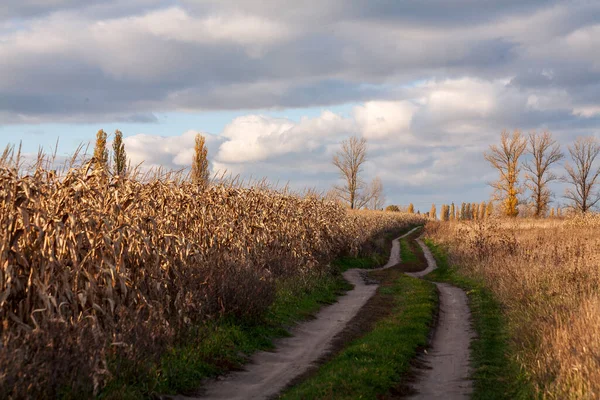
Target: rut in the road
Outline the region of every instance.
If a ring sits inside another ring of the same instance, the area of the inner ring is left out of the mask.
[[[470,312],[466,294],[462,289],[443,283],[435,283],[439,291],[439,317],[429,349],[421,358],[425,368],[419,371],[419,378],[411,387],[416,394],[409,398],[414,399],[468,399],[472,391],[472,383],[470,379],[469,351],[470,343],[474,336],[470,322]],[[421,240],[416,240],[422,248],[428,264],[427,269],[416,273],[408,273],[409,275],[420,278],[437,268],[435,260],[429,249]]]
[[[202,393],[196,398],[211,399],[265,399],[276,395],[289,384],[292,380],[306,371],[323,355],[327,352],[333,338],[344,329],[347,324],[375,293],[378,285],[365,283],[362,275],[364,271],[357,269],[352,269],[344,272],[344,277],[355,287],[341,297],[335,304],[325,307],[317,314],[315,319],[298,325],[291,332],[292,336],[278,341],[274,352],[258,352],[252,358],[251,362],[244,371],[235,372],[219,380],[214,380],[207,382]],[[393,241],[389,262],[381,269],[392,267],[400,261],[400,247],[399,238]],[[407,236],[418,227],[402,236]],[[186,399],[179,395],[178,399]]]

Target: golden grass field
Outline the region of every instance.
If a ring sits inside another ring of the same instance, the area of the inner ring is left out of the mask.
[[[273,300],[277,278],[310,277],[314,271],[325,270],[329,261],[342,254],[355,254],[378,233],[405,228],[423,220],[418,216],[393,212],[349,212],[339,205],[312,195],[300,195],[264,188],[247,188],[224,184],[215,184],[206,189],[169,178],[142,180],[114,178],[88,167],[74,168],[59,177],[52,171],[40,169],[24,177],[6,164],[0,172],[0,397],[41,396],[59,392],[65,385],[76,393],[78,385],[100,389],[109,377],[107,358],[116,353],[134,362],[159,355],[184,328],[222,317],[252,321],[260,318]]]
[[[600,397],[600,216],[590,215],[584,218],[535,220],[531,219],[489,220],[466,223],[429,223],[426,234],[447,248],[451,262],[467,274],[479,277],[494,291],[505,310],[513,340],[514,354],[538,394],[544,398],[555,399],[595,399]]]

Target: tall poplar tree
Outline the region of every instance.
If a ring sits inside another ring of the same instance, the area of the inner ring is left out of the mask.
[[[106,169],[108,165],[108,151],[106,147],[107,143],[107,135],[105,131],[101,129],[97,132],[95,145],[94,150],[94,167],[97,169]]]
[[[115,132],[115,137],[113,143],[113,159],[114,163],[113,166],[114,174],[118,176],[124,176],[126,172],[127,164],[127,158],[125,149],[125,145],[123,141],[123,135],[121,131],[117,130]]]
[[[429,213],[429,217],[434,220],[437,220],[437,212],[435,204],[432,204],[432,206]]]
[[[195,142],[194,153],[192,161],[192,167],[191,178],[193,183],[195,184],[204,186],[207,185],[210,177],[208,157],[207,156],[208,154],[204,136],[197,134],[195,138]]]

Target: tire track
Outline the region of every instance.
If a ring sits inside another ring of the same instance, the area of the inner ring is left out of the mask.
[[[435,283],[439,292],[439,316],[431,342],[430,348],[419,357],[422,366],[417,369],[417,381],[409,386],[415,394],[408,397],[412,399],[469,399],[472,392],[472,387],[470,362],[470,344],[475,335],[471,327],[470,318],[470,311],[466,294],[462,289],[445,283]],[[428,266],[424,271],[406,274],[420,279],[438,267],[436,261],[428,248],[419,237],[417,242],[423,250]]]
[[[295,378],[310,368],[328,349],[335,336],[343,330],[365,304],[376,292],[378,285],[365,283],[363,269],[351,269],[343,273],[344,278],[355,286],[334,304],[324,307],[316,314],[315,319],[298,324],[291,331],[292,337],[277,340],[275,350],[271,352],[262,351],[254,354],[245,370],[231,373],[219,379],[207,381],[197,397],[176,396],[175,399],[265,399],[275,396]],[[388,268],[400,263],[400,245],[399,240],[415,231],[418,227],[393,240],[389,259],[386,265],[378,269]]]

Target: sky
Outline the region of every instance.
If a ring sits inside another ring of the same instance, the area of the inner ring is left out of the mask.
[[[22,142],[25,153],[36,153],[39,146],[50,152],[60,137],[58,154],[71,154],[79,144],[93,141],[96,130],[123,131],[128,154],[132,163],[178,169],[189,166],[196,132],[206,135],[212,170],[289,184],[292,188],[316,188],[324,191],[340,181],[331,160],[341,141],[355,135],[368,139],[368,160],[362,173],[365,180],[381,177],[388,204],[413,204],[424,212],[433,204],[487,201],[491,192],[487,183],[496,177],[482,156],[489,145],[498,142],[502,130],[551,131],[564,148],[578,136],[600,135],[600,2],[593,0],[534,1],[530,0],[307,0],[303,1],[279,0],[1,0],[0,23],[0,146]]]

